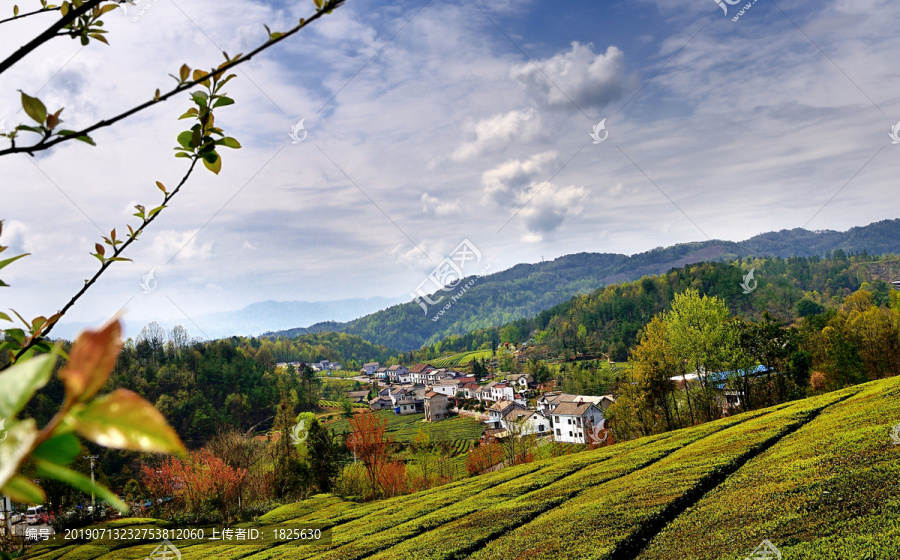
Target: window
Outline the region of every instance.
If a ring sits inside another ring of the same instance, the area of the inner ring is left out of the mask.
[[[561,435],[561,432],[559,428],[557,428],[556,431],[556,435],[559,436]]]
[[[560,419],[559,416],[556,416],[555,421],[556,423],[560,423]]]
[[[572,437],[573,435],[573,434],[570,430],[569,432],[569,437]]]
[[[571,425],[572,424],[572,420],[571,418],[567,418],[567,424]]]

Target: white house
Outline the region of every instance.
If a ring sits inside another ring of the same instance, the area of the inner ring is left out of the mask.
[[[528,389],[530,383],[535,382],[531,374],[521,373],[523,374],[510,374],[506,376],[506,382],[513,386],[519,391],[524,391]]]
[[[374,374],[373,374],[376,379],[385,379],[387,376],[387,368],[385,367],[380,367],[375,370]]]
[[[457,393],[460,389],[458,382],[454,381],[443,381],[438,383],[431,385],[431,390],[437,393],[443,394],[449,397],[455,397]]]
[[[566,402],[583,403],[591,403],[605,411],[615,402],[614,396],[610,395],[596,396],[567,394],[558,392],[548,392],[541,396],[537,401],[537,408],[543,415],[548,415],[559,405]]]
[[[491,389],[491,400],[495,401],[506,400],[515,400],[515,392],[512,386],[505,382],[501,382],[494,385]]]
[[[369,363],[365,363],[362,368],[360,372],[365,375],[372,376],[379,367],[380,364],[377,362],[371,362]]]
[[[511,401],[500,401],[494,403],[485,410],[488,414],[488,419],[484,421],[488,429],[505,429],[506,427],[503,423],[503,419],[506,414],[515,409],[522,410],[528,410]]]
[[[420,412],[424,412],[424,396],[426,392],[424,388],[403,387],[389,394],[393,405],[394,413],[403,415]]]
[[[429,364],[417,363],[409,368],[409,372],[411,379],[411,383],[421,384],[425,384],[425,374],[434,369],[436,369]]]
[[[535,410],[523,409],[517,406],[512,408],[508,409],[502,420],[503,427],[509,432],[519,436],[532,435],[543,435],[550,432],[550,420]]]
[[[396,382],[400,382],[399,378],[400,376],[407,377],[409,374],[408,368],[402,365],[393,365],[387,368],[386,373],[387,377],[392,381]]]
[[[605,418],[601,409],[591,402],[564,402],[557,405],[551,413],[553,433],[555,442],[572,443],[592,443],[591,435],[593,430],[601,430],[605,428]]]
[[[473,399],[478,398],[478,394],[480,390],[480,386],[474,382],[466,382],[460,386],[458,390],[463,392],[465,399]]]

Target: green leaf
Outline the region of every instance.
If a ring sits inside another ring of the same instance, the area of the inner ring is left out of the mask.
[[[74,137],[74,139],[87,143],[93,146],[96,146],[95,141],[87,135],[78,135],[77,131],[67,130],[60,130],[57,134],[63,137]]]
[[[241,149],[241,144],[234,138],[230,137],[226,137],[215,142],[218,145],[222,145],[229,148],[236,149]]]
[[[81,453],[82,448],[77,437],[71,433],[64,433],[52,437],[45,441],[36,449],[32,455],[33,458],[40,459],[63,465],[68,465]]]
[[[47,110],[44,104],[37,98],[29,96],[23,92],[21,92],[21,96],[23,108],[28,116],[40,124],[43,124],[47,116]]]
[[[167,453],[172,452],[185,453],[185,448],[175,432],[167,423],[164,417],[147,401],[132,391],[120,388],[110,394],[98,398],[87,405],[76,417],[76,430],[87,439],[106,447],[138,451]]]
[[[21,255],[0,261],[0,269],[1,269],[13,262],[17,260],[26,256],[30,255],[30,253],[26,253]]]
[[[4,441],[0,443],[0,487],[4,487],[9,480],[13,478],[22,462],[26,459],[27,451],[31,449],[38,436],[38,432],[35,421],[31,419],[27,419],[12,426],[6,426],[4,430]]]
[[[2,312],[0,312],[0,319],[5,320],[11,322],[12,320],[8,315]]]
[[[0,418],[9,419],[14,418],[25,406],[37,390],[45,386],[51,376],[56,354],[52,355],[43,355],[27,361],[20,361],[0,373],[0,385],[3,389],[0,393]]]
[[[181,68],[180,69],[180,77],[182,82],[186,81],[190,75],[190,69],[187,64],[183,64]]]
[[[23,503],[42,503],[45,499],[45,495],[42,489],[29,481],[28,479],[20,475],[14,475],[6,484],[0,488],[0,493],[9,497],[11,501]]]
[[[107,488],[99,484],[93,482],[86,476],[65,467],[43,460],[36,461],[38,475],[45,476],[64,482],[87,494],[95,494],[100,498],[122,512],[128,512],[128,506],[123,502],[111,491]]]
[[[228,97],[220,97],[213,103],[213,108],[231,105],[235,103],[234,100]]]
[[[204,156],[203,161],[205,167],[214,173],[218,175],[221,170],[222,166],[222,160],[220,156],[215,152],[210,152]]]
[[[184,131],[178,135],[177,140],[178,142],[184,149],[189,150],[192,148],[192,143],[193,131]]]

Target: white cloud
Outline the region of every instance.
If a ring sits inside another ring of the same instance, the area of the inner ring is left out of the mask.
[[[591,44],[582,44],[576,41],[572,43],[571,50],[558,53],[550,58],[515,66],[511,72],[511,76],[525,86],[528,91],[542,104],[552,107],[562,107],[571,106],[573,102],[582,109],[593,108],[601,108],[622,96],[624,79],[624,53],[615,46],[609,46],[604,54],[593,54]]]
[[[533,184],[530,189],[519,194],[518,201],[523,207],[520,215],[524,222],[527,232],[524,240],[535,242],[542,241],[545,235],[552,233],[558,230],[567,217],[580,215],[588,195],[586,188],[573,186],[559,187],[551,183],[541,184]]]
[[[209,260],[212,256],[213,241],[203,242],[198,241],[199,228],[185,231],[161,230],[155,232],[149,251],[155,262],[165,263],[172,259],[180,261],[190,261]]]
[[[501,206],[507,206],[516,204],[519,194],[529,189],[540,176],[545,175],[549,176],[553,164],[558,164],[560,159],[558,151],[547,151],[532,156],[523,160],[516,159],[505,162],[485,172],[482,177],[482,183],[485,195]]]
[[[541,122],[534,109],[516,110],[505,113],[498,113],[489,118],[483,119],[470,126],[475,135],[475,140],[462,144],[452,154],[451,159],[455,161],[464,161],[484,154],[502,145],[512,142],[527,142],[533,140],[540,132]]]
[[[437,197],[431,196],[427,193],[423,193],[421,197],[422,207],[423,213],[433,216],[444,216],[456,214],[459,212],[459,199],[451,202],[444,202]]]

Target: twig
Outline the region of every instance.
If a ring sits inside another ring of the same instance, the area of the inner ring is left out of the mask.
[[[56,36],[59,31],[77,19],[77,18],[91,10],[106,0],[88,0],[81,7],[70,9],[68,13],[31,41],[19,49],[0,63],[0,75],[7,70],[45,42]]]
[[[0,156],[18,153],[26,153],[33,156],[35,152],[46,150],[60,143],[86,136],[95,131],[112,125],[122,120],[176,95],[207,80],[212,77],[220,75],[243,63],[248,61],[261,52],[297,33],[304,27],[327,13],[343,4],[345,0],[330,0],[322,9],[308,19],[302,19],[298,25],[275,39],[271,39],[246,55],[231,61],[199,79],[180,84],[172,90],[151,100],[109,119],[100,121],[80,131],[62,136],[58,136],[48,142],[45,137],[35,145],[20,147],[14,146],[0,151]]]

